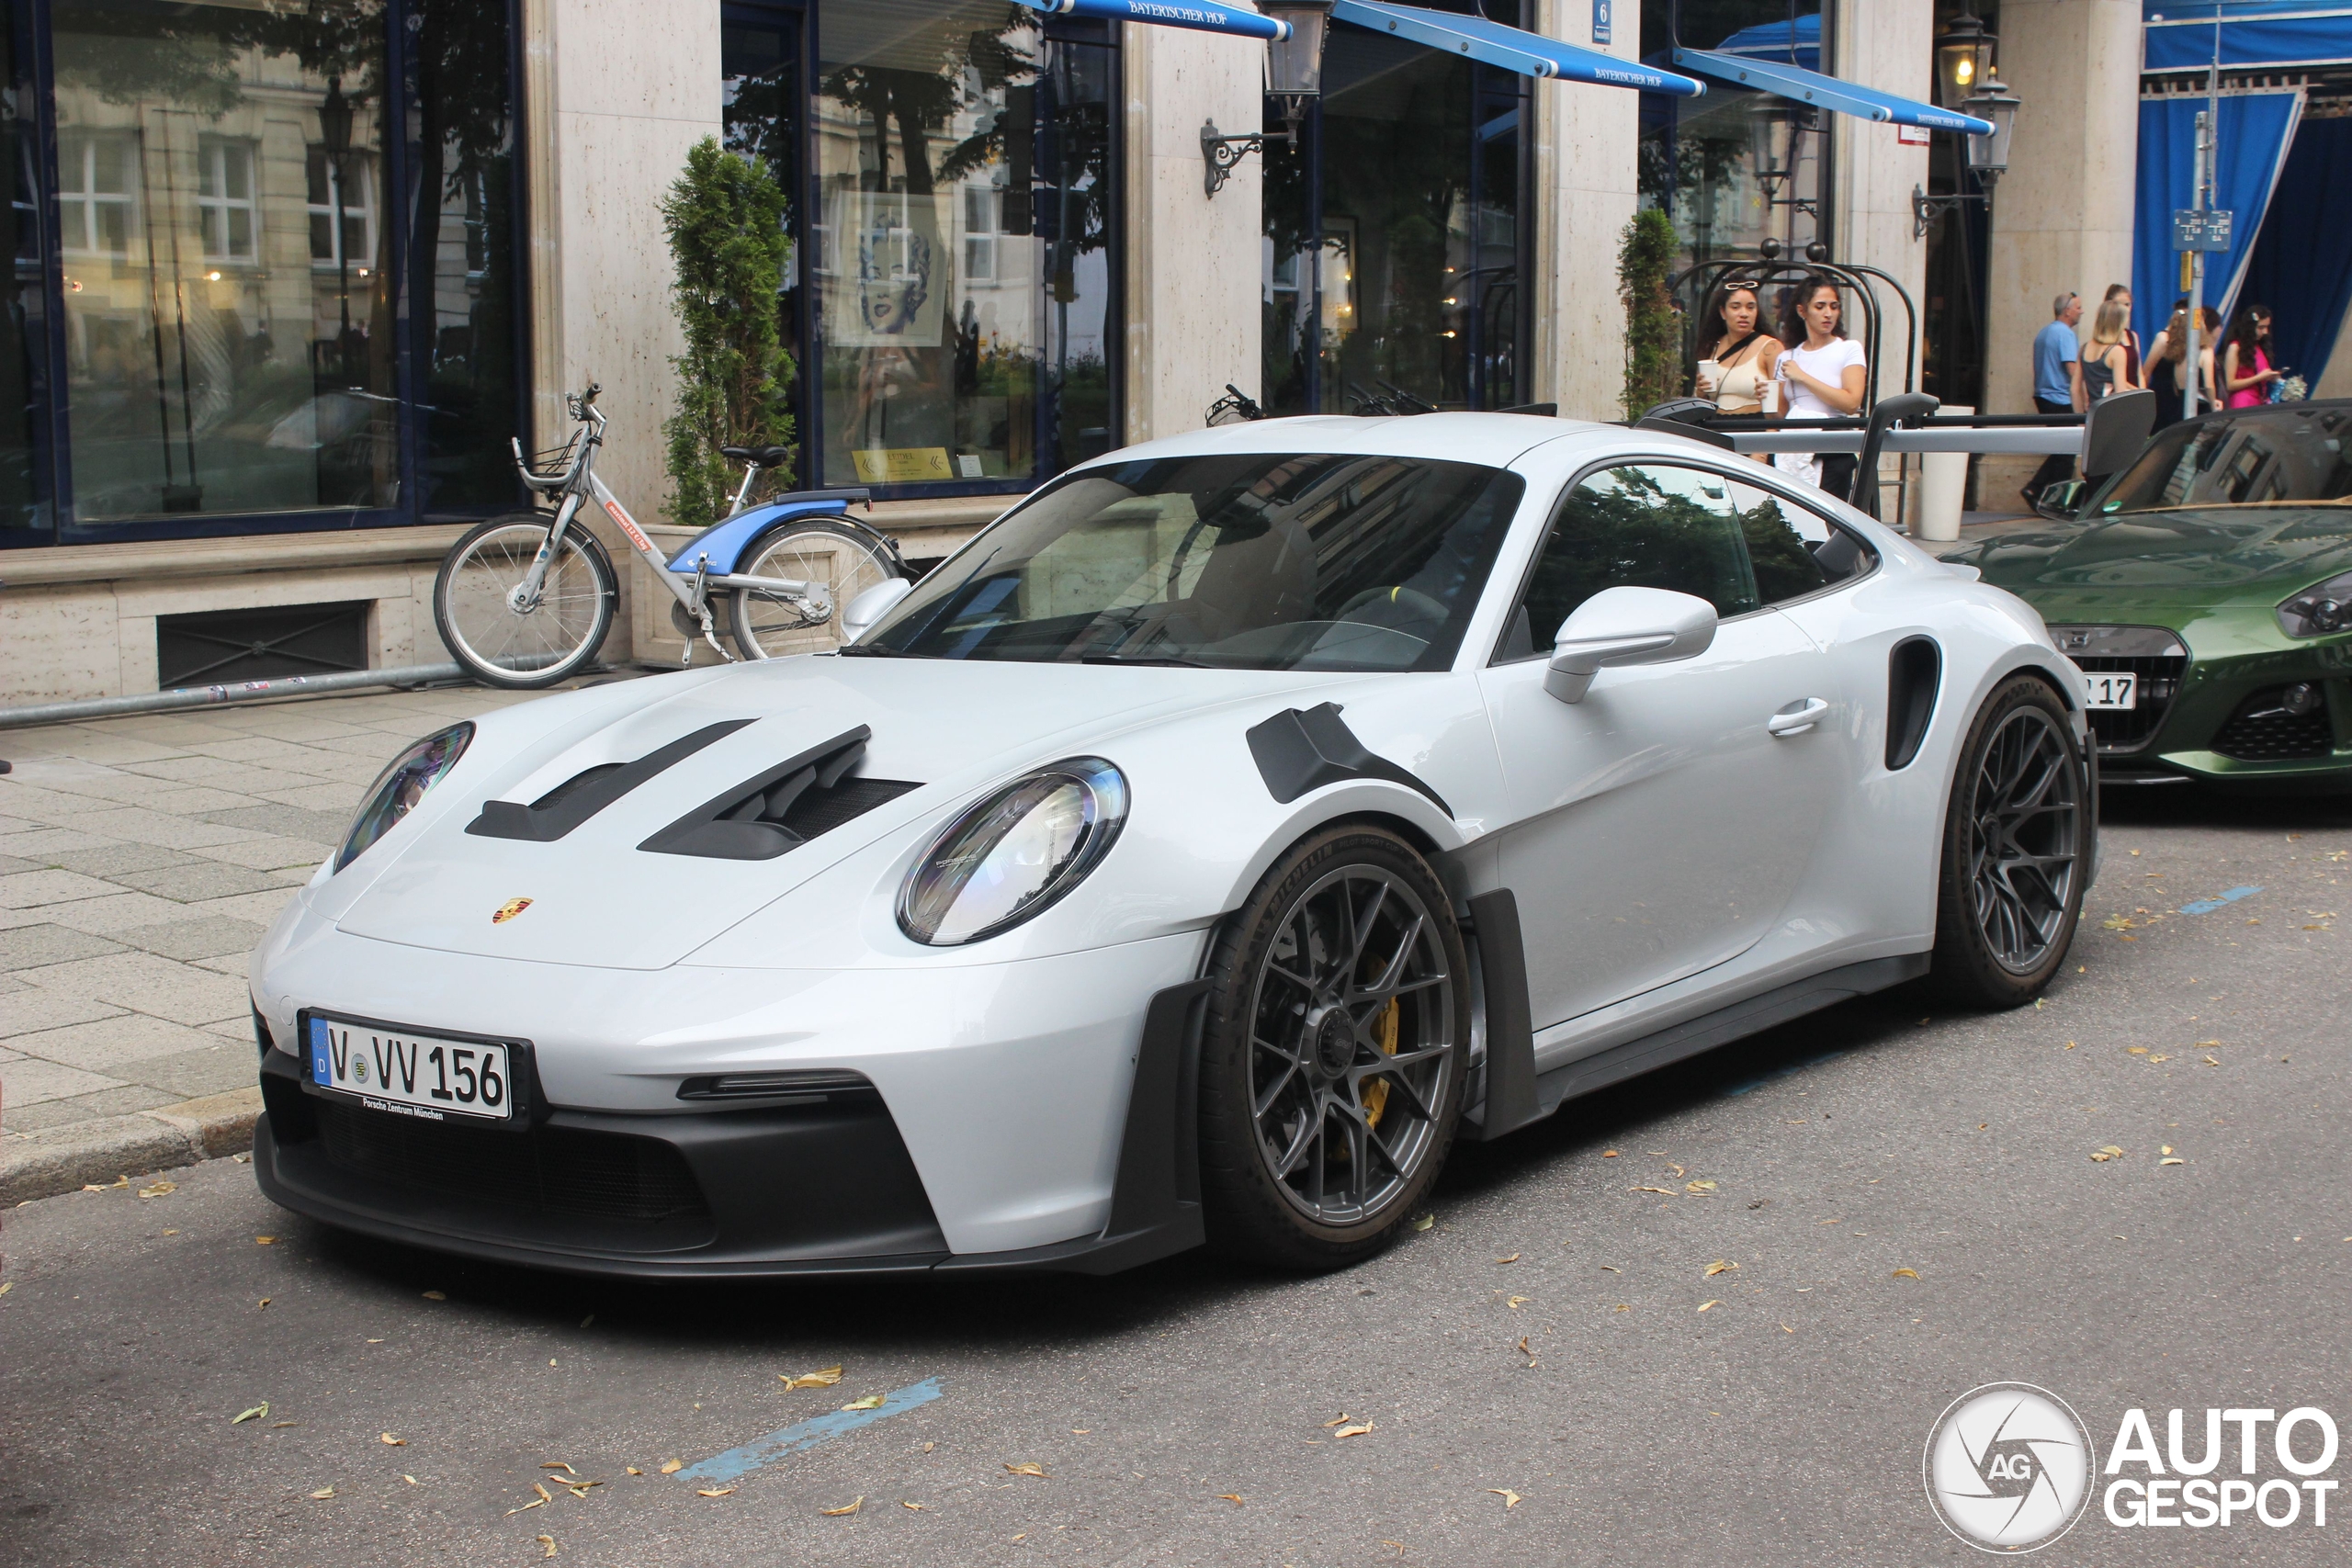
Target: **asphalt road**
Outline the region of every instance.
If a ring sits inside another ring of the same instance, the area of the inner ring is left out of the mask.
[[[340,1237],[266,1203],[243,1164],[215,1161],[151,1200],[130,1188],[50,1200],[8,1214],[0,1328],[0,1562],[15,1564],[394,1564],[544,1561],[623,1564],[1857,1562],[1977,1562],[1929,1513],[1921,1448],[1937,1413],[1975,1384],[2023,1380],[2070,1401],[2105,1457],[2126,1407],[2182,1408],[2323,1406],[2351,1425],[2352,1185],[2346,1185],[2347,981],[2335,910],[2352,897],[2352,808],[2311,803],[2228,804],[2171,792],[2111,802],[2106,867],[2073,958],[2043,1007],[1999,1016],[1939,1016],[1903,994],[1844,1007],[1586,1102],[1512,1141],[1457,1156],[1426,1229],[1371,1265],[1325,1279],[1271,1278],[1186,1258],[1114,1280],[628,1289],[452,1263]],[[2319,1527],[2120,1529],[2092,1511],[2040,1561],[2056,1563],[2338,1562],[2352,1515]],[[909,1407],[725,1481],[665,1475],[870,1395]],[[596,1484],[530,1508],[557,1464]],[[778,1378],[840,1365],[838,1385],[789,1391]],[[2245,886],[2261,890],[2198,915],[2182,906]]]

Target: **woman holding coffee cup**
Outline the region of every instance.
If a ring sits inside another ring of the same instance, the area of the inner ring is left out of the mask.
[[[1719,329],[1696,367],[1696,395],[1713,399],[1723,414],[1772,413],[1773,373],[1784,345],[1758,328],[1760,311],[1757,284],[1734,276],[1718,288],[1708,320]]]

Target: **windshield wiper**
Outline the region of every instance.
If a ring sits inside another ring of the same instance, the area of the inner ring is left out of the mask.
[[[1127,657],[1113,654],[1091,654],[1081,656],[1078,662],[1093,665],[1159,666],[1206,669],[1215,667],[1198,660],[1174,656],[1154,656],[1145,655]]]
[[[930,658],[934,656],[915,653],[881,644],[851,643],[841,646],[833,651],[839,656],[909,658]]]

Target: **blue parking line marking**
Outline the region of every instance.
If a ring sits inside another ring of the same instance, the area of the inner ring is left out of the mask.
[[[2201,915],[2222,908],[2226,905],[2262,892],[2262,886],[2239,886],[2227,891],[2213,898],[2200,900],[2181,906],[2177,912],[2183,915]]]
[[[942,1382],[934,1376],[889,1393],[878,1407],[859,1411],[839,1411],[795,1424],[703,1461],[676,1472],[675,1480],[707,1484],[730,1483],[754,1470],[873,1423],[918,1407],[942,1396]]]

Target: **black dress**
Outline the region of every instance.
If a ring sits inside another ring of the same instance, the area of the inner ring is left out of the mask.
[[[2147,384],[2157,399],[2154,428],[2161,429],[2181,421],[2184,415],[2184,395],[2177,378],[2178,364],[2168,358],[2156,360],[2151,367]]]

